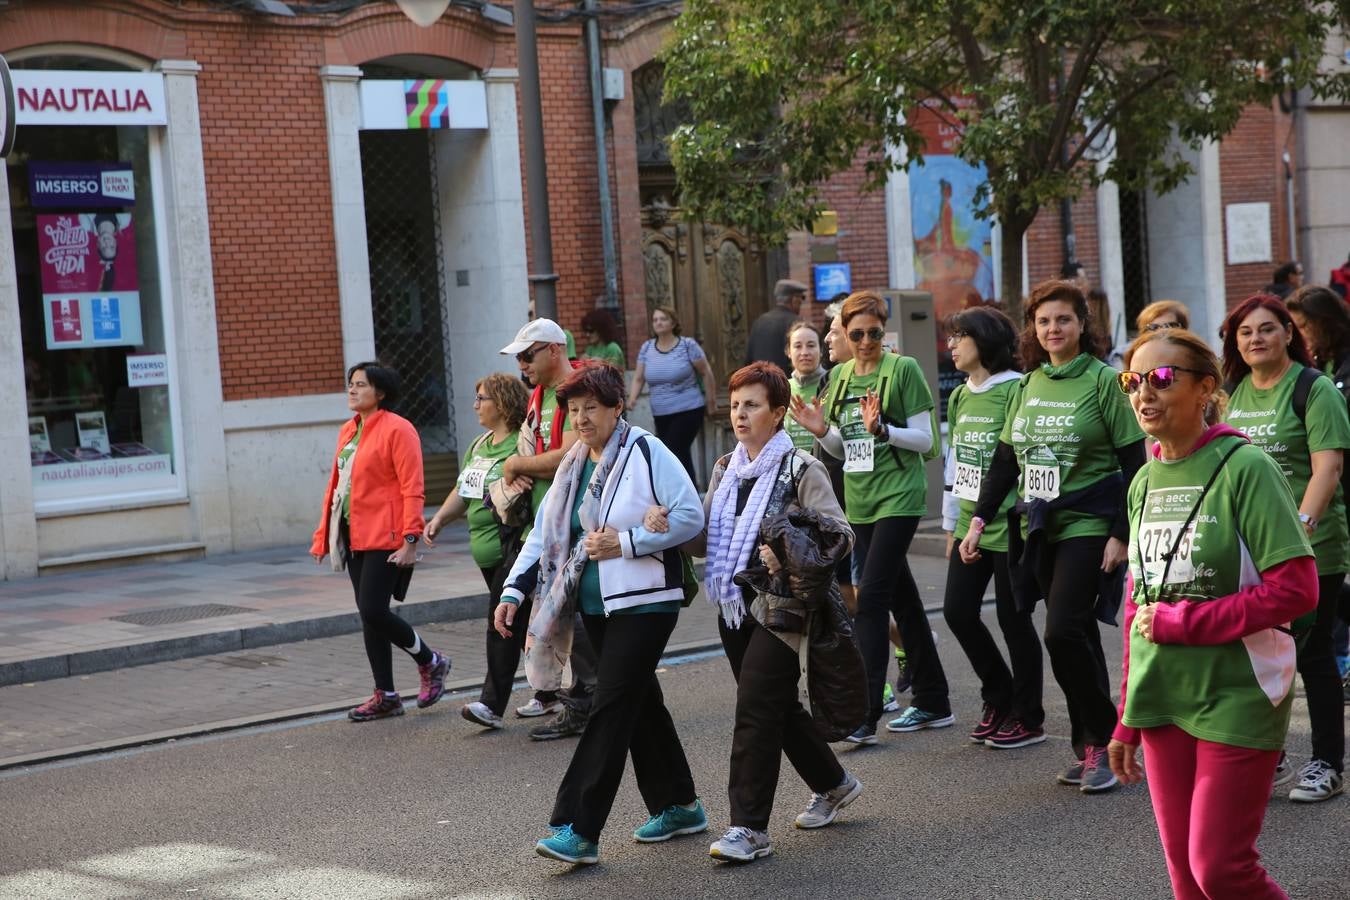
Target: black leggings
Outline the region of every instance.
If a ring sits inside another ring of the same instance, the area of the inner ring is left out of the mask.
[[[655,671],[677,621],[678,613],[638,613],[607,616],[582,614],[583,623],[599,658],[598,679],[587,725],[559,787],[550,825],[570,824],[578,835],[598,842],[623,776],[626,759],[631,755],[636,783],[651,816],[673,805],[690,805],[696,798],[693,779],[680,739],[667,709]]]
[[[1002,715],[1021,720],[1028,729],[1036,729],[1044,723],[1044,712],[1042,704],[1043,664],[1040,641],[1030,612],[1020,612],[1016,609],[1006,552],[981,550],[981,558],[970,564],[963,563],[955,547],[950,556],[943,609],[945,621],[965,652],[981,682],[982,699]],[[982,598],[992,576],[994,582],[997,618],[1008,649],[1011,671],[981,616]]]
[[[1344,707],[1343,691],[1332,645],[1332,630],[1344,578],[1343,574],[1319,576],[1319,599],[1315,621],[1310,630],[1299,642],[1297,668],[1304,684],[1310,720],[1312,743],[1312,756],[1329,764],[1339,772],[1343,770],[1344,744]]]
[[[1116,706],[1110,694],[1109,679],[1095,612],[1103,552],[1108,539],[1105,535],[1067,539],[1045,545],[1036,577],[1046,602],[1046,620],[1044,638],[1054,676],[1065,695],[1071,726],[1071,740],[1076,756],[1082,760],[1086,745],[1106,747],[1117,723]]]
[[[705,414],[703,406],[690,410],[664,415],[653,415],[657,438],[672,452],[685,468],[691,480],[696,480],[691,452],[692,443],[701,429]]]
[[[729,773],[730,825],[767,831],[784,753],[802,780],[816,793],[825,793],[842,784],[845,774],[833,752],[817,730],[812,717],[799,700],[800,661],[790,647],[747,615],[738,629],[731,629],[718,617],[719,634],[737,684],[736,707]]]
[[[855,540],[854,553],[862,558],[855,623],[858,643],[867,673],[869,705],[868,724],[875,726],[882,714],[884,685],[886,681],[890,657],[889,625],[891,617],[895,618],[913,678],[912,703],[917,709],[943,716],[950,714],[948,686],[921,598],[907,561],[907,552],[918,525],[919,516],[885,517],[872,524],[854,524]]]
[[[354,589],[356,602],[362,623],[364,643],[377,690],[394,692],[391,643],[410,654],[420,666],[432,661],[433,653],[420,639],[412,627],[391,611],[390,606],[394,585],[399,573],[398,567],[386,561],[393,551],[385,550],[351,551],[347,563],[347,570]]]

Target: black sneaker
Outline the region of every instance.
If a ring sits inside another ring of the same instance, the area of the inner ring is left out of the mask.
[[[878,743],[876,732],[876,725],[861,725],[854,733],[843,739],[844,742],[859,745],[874,745]]]
[[[588,716],[576,713],[570,707],[565,707],[554,719],[547,723],[530,729],[529,736],[533,741],[545,741],[581,735],[586,726]]]
[[[985,740],[997,733],[1005,718],[1003,714],[991,704],[985,702],[979,723],[969,734],[970,741],[975,744],[983,744]]]
[[[1044,742],[1046,738],[1043,728],[1028,728],[1020,719],[1011,719],[1004,722],[995,733],[989,736],[984,742],[987,747],[998,749],[1014,749]],[[1082,783],[1081,772],[1078,777],[1078,785]]]

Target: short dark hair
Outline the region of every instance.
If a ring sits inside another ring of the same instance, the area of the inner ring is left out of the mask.
[[[604,309],[592,309],[583,316],[580,322],[582,332],[595,332],[603,343],[619,343],[621,338],[617,322],[611,313]]]
[[[769,403],[772,408],[787,407],[791,401],[791,388],[787,377],[781,368],[776,364],[763,361],[754,361],[733,373],[728,382],[728,396],[736,391],[755,385],[761,385],[765,388]],[[777,427],[783,428],[781,419]]]
[[[1020,369],[1016,353],[1017,343],[1017,332],[1010,319],[1001,311],[983,306],[979,306],[962,310],[952,315],[945,326],[949,334],[963,332],[974,340],[981,364],[991,375],[1003,371]]]
[[[820,333],[814,326],[804,319],[799,319],[790,324],[785,334],[785,351],[790,349],[793,336],[796,332],[803,329],[807,329],[813,332],[817,338],[818,344],[823,343],[822,337]]]
[[[1100,337],[1093,326],[1085,295],[1074,283],[1066,280],[1049,280],[1036,285],[1025,305],[1024,312],[1025,325],[1021,340],[1021,356],[1023,365],[1029,368],[1049,361],[1049,354],[1041,345],[1036,335],[1035,316],[1037,308],[1045,302],[1058,301],[1070,303],[1080,323],[1079,352],[1100,357],[1102,350]]]
[[[1222,356],[1223,374],[1226,382],[1236,384],[1252,370],[1242,357],[1237,345],[1237,331],[1242,322],[1259,308],[1271,312],[1281,324],[1292,332],[1287,351],[1289,356],[1294,360],[1305,365],[1312,365],[1303,336],[1294,323],[1284,302],[1278,297],[1271,294],[1259,293],[1246,299],[1232,310],[1224,320],[1220,332],[1223,339],[1223,352]]]
[[[1292,276],[1296,274],[1299,268],[1299,263],[1296,261],[1289,261],[1280,266],[1274,271],[1273,278],[1273,283],[1278,284],[1287,284]]]
[[[401,395],[401,379],[397,370],[383,365],[377,361],[368,361],[355,364],[347,372],[347,381],[350,383],[356,371],[363,371],[370,386],[383,395],[378,404],[379,409],[388,410],[395,408]]]
[[[580,363],[556,391],[556,399],[559,404],[566,404],[572,399],[593,397],[602,405],[612,408],[618,407],[623,401],[625,386],[623,374],[614,366],[604,361],[596,359],[588,359]]]
[[[112,213],[103,212],[94,215],[93,220],[94,230],[97,231],[99,225],[103,222],[109,222],[114,226],[114,230],[118,230],[119,226],[116,215]]]
[[[671,319],[673,324],[673,333],[678,336],[681,335],[681,325],[680,320],[675,310],[671,307],[658,305],[653,307],[649,313],[648,324],[650,325],[651,316],[657,312],[661,312]]]
[[[1350,351],[1350,310],[1339,296],[1328,287],[1317,285],[1308,285],[1300,288],[1285,301],[1288,310],[1302,315],[1317,337],[1315,341],[1307,334],[1303,335],[1305,340],[1314,345],[1310,349],[1315,356],[1326,356],[1327,358],[1317,360],[1323,363],[1332,362]]]

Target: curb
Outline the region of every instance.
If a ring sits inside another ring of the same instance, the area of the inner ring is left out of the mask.
[[[0,759],[0,772],[133,748],[228,732],[242,729],[343,712],[368,699],[366,695],[358,697],[237,718],[151,733],[112,739],[58,750],[44,751]],[[722,649],[721,639],[690,641],[668,647],[661,659],[662,666],[679,657]],[[446,683],[445,695],[482,688],[482,678],[469,678]],[[523,680],[517,680],[516,688],[520,687]]]
[[[235,652],[280,644],[353,633],[361,630],[359,614],[354,611],[279,623],[269,623],[219,631],[4,663],[0,663],[0,687],[95,673],[206,655]],[[412,625],[465,620],[483,616],[489,597],[485,591],[476,594],[403,604],[395,607],[403,619]]]

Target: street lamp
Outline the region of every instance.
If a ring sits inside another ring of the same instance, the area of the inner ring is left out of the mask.
[[[534,290],[536,315],[557,320],[556,283],[558,276],[553,270],[547,177],[544,153],[542,112],[540,96],[539,71],[533,0],[514,0],[514,23],[516,28],[517,50],[526,172],[526,195],[530,218],[531,242],[537,271],[528,276]],[[449,6],[452,0],[394,0],[404,15],[420,27],[429,27],[437,22]],[[481,0],[455,0],[475,7],[483,17],[500,24],[512,24],[509,13]]]

